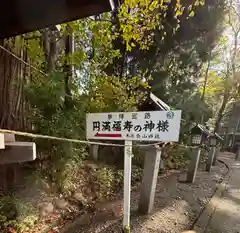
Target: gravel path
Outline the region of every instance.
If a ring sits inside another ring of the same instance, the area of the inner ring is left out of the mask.
[[[181,231],[190,229],[198,217],[199,214],[214,192],[217,184],[227,172],[225,165],[221,163],[218,163],[212,170],[210,174],[202,170],[204,169],[199,169],[195,184],[187,184],[183,182],[187,175],[174,170],[165,176],[159,176],[156,192],[155,201],[155,209],[154,213],[148,216],[142,216],[137,213],[138,199],[138,192],[132,194],[131,211],[132,209],[131,220],[131,233],[178,233]],[[61,233],[112,233],[121,232],[122,218],[113,216],[111,211],[103,211],[93,216],[87,215],[79,217],[74,223],[67,226]],[[119,201],[117,201],[110,206],[119,205]]]

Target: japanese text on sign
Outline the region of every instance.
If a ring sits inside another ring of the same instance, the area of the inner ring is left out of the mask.
[[[87,116],[87,139],[103,139],[126,140],[156,141],[178,141],[180,127],[181,111],[164,111],[142,112],[101,113],[89,114]]]

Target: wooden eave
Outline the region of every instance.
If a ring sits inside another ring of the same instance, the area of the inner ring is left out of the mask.
[[[109,0],[42,0],[1,0],[0,15],[0,39],[6,38],[45,28],[50,26],[59,24],[98,14],[112,10]]]

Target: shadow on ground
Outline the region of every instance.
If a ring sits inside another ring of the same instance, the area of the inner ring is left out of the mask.
[[[137,210],[139,196],[137,192],[132,195],[131,208],[131,233],[153,233],[151,232],[160,233],[178,233],[183,230],[190,229],[194,223],[203,208],[215,191],[217,185],[221,179],[227,172],[225,165],[221,163],[217,163],[210,173],[204,172],[202,168],[198,173],[195,184],[188,184],[183,182],[185,179],[186,174],[177,171],[173,171],[166,176],[159,176],[155,198],[155,210],[151,215],[147,216],[140,215]],[[86,215],[79,218],[62,231],[62,233],[112,233],[121,232],[122,218],[116,218],[109,213],[103,213],[99,212],[94,216]]]

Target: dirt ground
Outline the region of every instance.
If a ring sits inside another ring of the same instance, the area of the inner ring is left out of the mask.
[[[178,171],[172,171],[165,175],[159,176],[155,198],[155,210],[151,215],[147,216],[140,215],[137,211],[138,206],[139,192],[135,190],[132,194],[131,211],[131,233],[178,233],[182,231],[191,229],[202,210],[215,191],[217,185],[227,173],[228,171],[224,164],[218,162],[216,166],[212,169],[211,173],[204,172],[203,168],[200,168],[196,180],[195,184],[188,184],[183,181],[186,179],[186,174]],[[103,206],[101,210],[94,215],[87,214],[78,218],[62,230],[61,233],[112,233],[121,232],[122,216],[112,212],[122,210],[122,200],[120,200]]]

